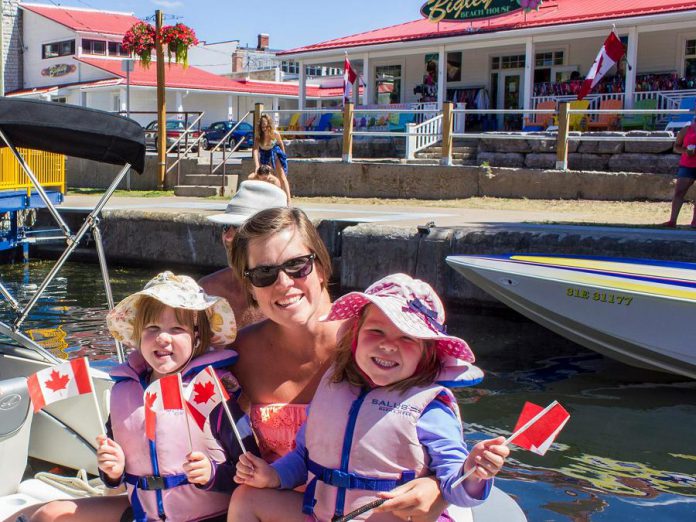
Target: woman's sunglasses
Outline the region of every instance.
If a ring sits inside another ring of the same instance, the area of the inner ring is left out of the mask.
[[[295,279],[307,277],[313,271],[313,264],[316,254],[311,254],[302,256],[291,259],[279,265],[267,266],[260,266],[250,269],[245,270],[243,274],[245,278],[249,279],[252,285],[259,288],[267,287],[275,283],[280,271],[282,271],[291,278]]]

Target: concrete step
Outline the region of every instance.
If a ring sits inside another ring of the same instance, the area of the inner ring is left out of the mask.
[[[177,185],[174,189],[175,196],[190,197],[202,197],[219,196],[223,195],[221,186],[205,186],[183,185]]]
[[[215,174],[211,175],[206,173],[202,174],[196,174],[188,173],[181,176],[180,181],[179,179],[181,185],[223,186],[223,181],[225,186],[235,184],[238,177],[236,174],[228,174],[224,176],[221,174]]]

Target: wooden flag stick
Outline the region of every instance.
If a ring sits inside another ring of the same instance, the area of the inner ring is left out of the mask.
[[[217,391],[220,396],[222,405],[225,411],[232,428],[234,432],[236,438],[243,453],[246,453],[247,451],[244,445],[240,434],[236,426],[236,424],[227,404],[224,394],[221,387],[220,382],[212,366],[209,366],[210,371],[212,372],[213,378]]]
[[[89,359],[86,357],[84,357],[88,376],[89,376],[91,389],[91,393],[95,406],[99,424],[99,433],[105,436],[105,426],[99,405],[93,378],[90,371]]]

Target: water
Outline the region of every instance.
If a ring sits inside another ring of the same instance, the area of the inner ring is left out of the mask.
[[[632,368],[583,349],[510,311],[450,310],[449,331],[468,340],[487,376],[481,385],[458,393],[468,442],[510,433],[525,400],[544,406],[556,399],[572,413],[570,421],[548,453],[542,457],[516,448],[496,483],[517,500],[531,521],[615,521],[638,520],[673,521],[696,520],[696,382],[680,380],[669,375]],[[25,324],[37,339],[54,346],[53,353],[67,358],[89,355],[95,366],[106,369],[114,364],[114,345],[104,325],[106,299],[97,265],[69,263]],[[27,301],[52,262],[36,262],[26,269],[21,265],[0,265],[0,278],[23,303]],[[158,270],[130,269],[111,269],[112,284],[116,301],[141,288]]]

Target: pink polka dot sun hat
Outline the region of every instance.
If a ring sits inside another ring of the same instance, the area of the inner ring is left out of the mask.
[[[446,333],[444,308],[440,299],[429,284],[404,274],[397,273],[386,277],[374,283],[363,292],[351,292],[337,299],[333,304],[329,314],[322,320],[329,321],[346,319],[358,317],[367,304],[374,304],[385,314],[396,327],[406,335],[415,338],[435,341],[441,356],[448,356],[468,362],[475,362],[475,357],[469,346],[464,340]]]

